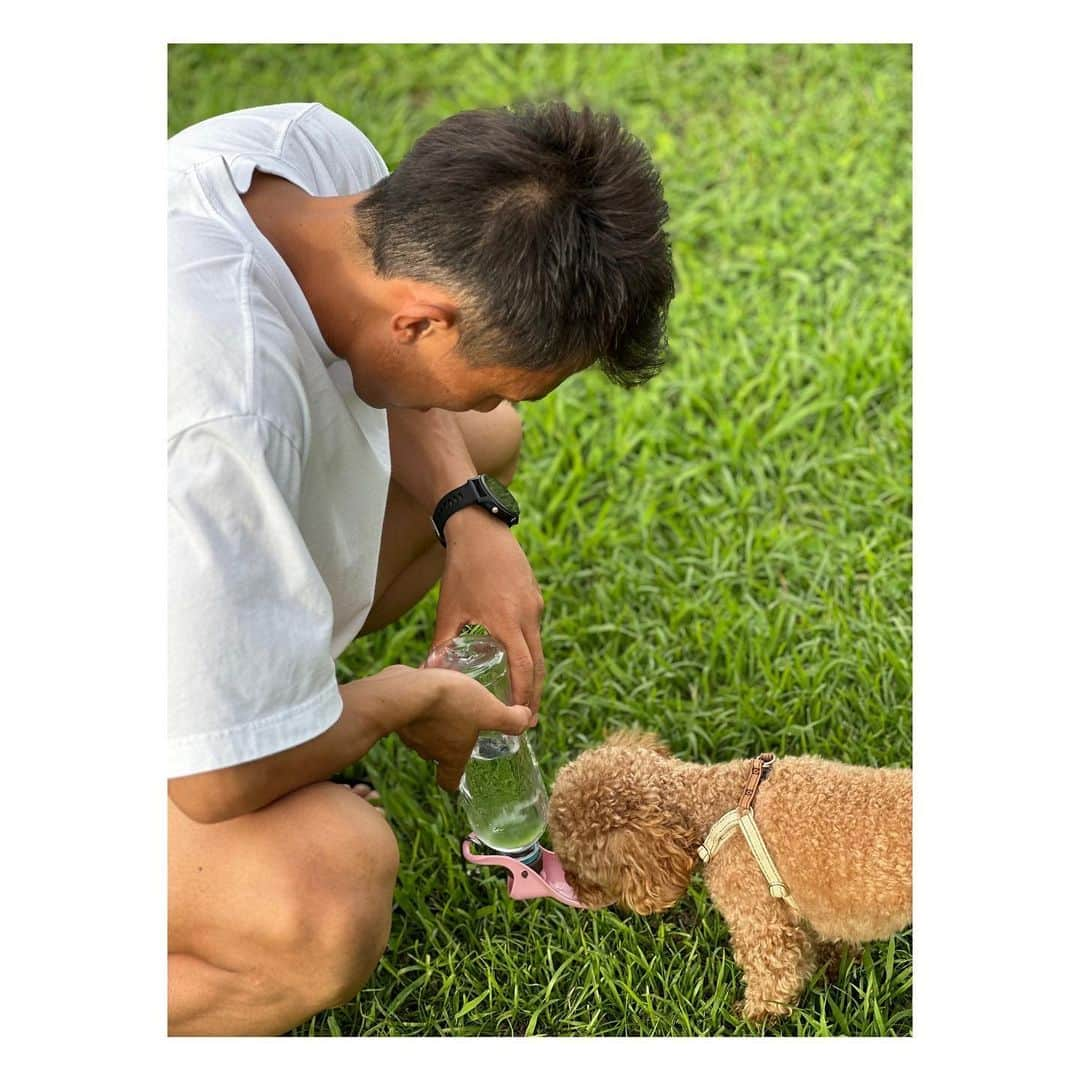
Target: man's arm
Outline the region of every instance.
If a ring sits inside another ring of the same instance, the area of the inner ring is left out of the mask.
[[[452,413],[439,409],[424,411],[391,407],[387,411],[393,478],[430,515],[441,497],[478,473],[459,425]]]
[[[170,798],[187,816],[200,823],[211,824],[257,810],[293,790],[324,779],[364,756],[379,738],[395,730],[430,707],[435,688],[430,680],[414,669],[395,665],[370,677],[341,686],[342,714],[333,726],[315,738],[284,751],[251,762],[170,780],[168,787]]]
[[[529,562],[510,529],[482,509],[472,505],[449,517],[444,529],[447,545],[446,565],[442,577],[434,637],[436,643],[453,636],[465,623],[482,623],[507,649],[514,701],[538,710],[545,670],[540,632],[541,596]],[[430,516],[440,497],[478,473],[455,415],[437,408],[427,412],[390,408],[388,414],[393,477]]]
[[[438,669],[417,669],[394,664],[375,675],[340,686],[343,708],[339,721],[317,737],[285,751],[239,765],[169,780],[169,797],[184,814],[201,824],[212,824],[255,811],[294,790],[325,779],[364,756],[380,738],[394,731],[420,756],[438,763],[437,782],[449,791],[455,789],[480,730],[498,730],[517,735],[535,722],[526,709],[505,706],[479,683],[460,673]]]

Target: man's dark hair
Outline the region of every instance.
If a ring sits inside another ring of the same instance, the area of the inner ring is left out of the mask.
[[[539,371],[598,363],[611,379],[629,387],[654,375],[664,363],[666,315],[675,290],[670,245],[663,229],[668,213],[659,176],[644,145],[624,129],[616,116],[554,103],[465,112],[449,117],[421,136],[391,175],[376,184],[355,209],[359,235],[370,249],[377,275],[417,279],[446,288],[462,303],[461,353],[476,364],[499,362]]]

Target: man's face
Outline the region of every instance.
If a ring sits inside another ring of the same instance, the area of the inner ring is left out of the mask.
[[[489,412],[505,401],[513,403],[540,399],[558,387],[571,372],[567,369],[556,371],[529,371],[507,365],[474,366],[456,356],[447,358],[428,376],[426,390],[436,397],[428,404],[414,406],[420,408],[439,408],[454,412],[474,411]]]
[[[478,411],[488,413],[504,401],[517,402],[542,398],[553,390],[578,368],[569,365],[558,370],[530,371],[504,364],[478,366],[471,364],[452,349],[440,352],[437,340],[406,348],[388,348],[377,364],[365,364],[361,371],[354,364],[354,386],[359,396],[375,407],[405,407],[424,411],[434,408],[455,412]]]

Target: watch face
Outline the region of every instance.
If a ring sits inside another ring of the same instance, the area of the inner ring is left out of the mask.
[[[485,474],[483,478],[484,483],[492,497],[513,515],[519,515],[519,506],[515,498],[506,486],[497,479]]]

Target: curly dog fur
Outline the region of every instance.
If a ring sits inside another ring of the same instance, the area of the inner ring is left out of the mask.
[[[909,925],[912,917],[912,770],[853,766],[809,756],[777,758],[770,777],[759,787],[754,812],[762,837],[801,914],[772,896],[746,842],[736,831],[703,870],[711,900],[728,923],[736,961],[746,984],[741,1015],[753,1021],[787,1015],[818,965],[829,962],[842,947],[885,938]],[[582,904],[593,909],[615,904],[640,915],[657,912],[673,906],[685,893],[698,860],[697,849],[716,820],[738,804],[752,759],[711,766],[681,762],[651,733],[624,730],[560,769],[550,799],[549,827],[553,845]]]

